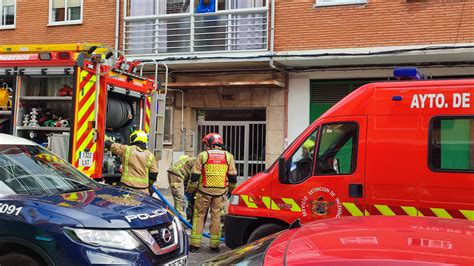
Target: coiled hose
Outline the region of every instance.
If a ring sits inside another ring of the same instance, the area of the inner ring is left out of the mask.
[[[177,212],[176,210],[164,197],[154,185],[151,186],[152,189],[157,195],[167,206],[180,220],[186,226],[191,229],[192,229],[192,225]],[[210,238],[210,235],[207,233],[203,233],[204,238],[205,237]],[[226,240],[222,237],[219,239],[222,241]]]
[[[132,106],[128,102],[108,97],[107,102],[106,126],[108,128],[118,129],[122,127],[129,122],[131,114],[133,116],[132,110]]]

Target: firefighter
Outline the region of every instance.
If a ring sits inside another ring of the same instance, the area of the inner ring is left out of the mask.
[[[124,186],[132,188],[145,193],[149,195],[149,186],[156,181],[158,173],[158,169],[156,160],[153,154],[145,148],[148,141],[147,135],[144,131],[136,130],[130,134],[130,141],[131,145],[123,145],[118,143],[114,143],[107,135],[105,138],[105,146],[113,153],[120,157],[122,164],[122,173],[120,183]]]
[[[209,208],[211,212],[210,237],[210,247],[211,251],[216,253],[220,251],[220,236],[221,238],[220,217],[225,203],[227,199],[227,193],[232,191],[236,187],[237,179],[237,171],[235,165],[234,158],[232,154],[222,149],[223,144],[222,137],[218,134],[214,133],[210,133],[201,140],[207,149],[199,154],[193,168],[190,181],[187,187],[187,192],[191,193],[196,191],[193,219],[193,227],[190,239],[190,251],[195,253],[199,252],[203,229],[205,222],[205,216]]]
[[[185,209],[186,201],[184,193],[185,193],[185,188],[189,181],[191,175],[191,171],[197,158],[193,157],[189,157],[188,155],[182,155],[175,164],[170,167],[168,171],[168,178],[172,195],[174,200],[174,206],[177,211],[181,216],[186,217]]]

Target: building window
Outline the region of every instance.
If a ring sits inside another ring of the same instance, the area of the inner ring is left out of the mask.
[[[54,25],[59,24],[59,25],[66,24],[76,24],[82,22],[83,2],[82,0],[50,0],[50,24]]]
[[[126,54],[141,55],[146,55],[162,53],[181,53],[240,50],[262,50],[267,48],[267,35],[268,21],[267,17],[268,7],[268,1],[264,0],[127,0],[126,7],[124,49]]]
[[[342,5],[361,4],[367,4],[368,1],[366,0],[316,0],[315,6],[319,7],[320,6],[327,6]]]
[[[0,28],[11,28],[15,26],[15,19],[16,5],[15,0],[0,0]]]
[[[430,130],[430,153],[429,155],[430,165],[433,170],[448,171],[474,172],[474,117],[460,117],[456,118],[433,118]]]

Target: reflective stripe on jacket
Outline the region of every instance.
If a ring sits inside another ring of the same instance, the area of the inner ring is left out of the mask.
[[[149,172],[155,173],[159,172],[158,171],[155,158],[152,153],[147,150],[144,150],[135,145],[129,146],[115,143],[111,145],[111,151],[116,154],[120,156],[122,161],[123,169],[121,180],[122,183],[128,186],[136,188],[148,188],[149,184]]]

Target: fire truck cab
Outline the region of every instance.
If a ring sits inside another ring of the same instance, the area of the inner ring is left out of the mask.
[[[425,81],[400,81],[368,84],[351,93],[316,120],[286,149],[272,166],[243,183],[232,193],[225,221],[226,245],[233,248],[283,229],[298,218],[303,222],[346,216],[384,215],[433,216],[474,220],[474,79],[459,80]]]

